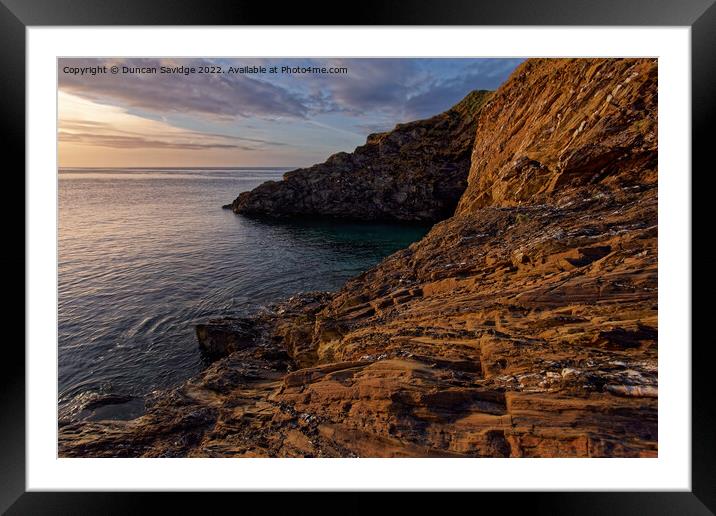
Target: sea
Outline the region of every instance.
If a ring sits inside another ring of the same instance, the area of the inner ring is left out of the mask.
[[[220,208],[240,194],[268,180],[280,180],[287,168],[175,169],[83,169],[59,169],[58,288],[58,409],[60,420],[93,419],[129,419],[142,414],[146,397],[153,391],[173,387],[205,368],[208,362],[199,350],[194,325],[221,316],[245,316],[299,292],[339,289],[347,280],[377,264],[383,258],[421,238],[429,228],[422,226],[295,220],[278,222],[248,218]]]

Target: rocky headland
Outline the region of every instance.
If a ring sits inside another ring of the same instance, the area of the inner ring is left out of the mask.
[[[205,371],[175,389],[150,396],[145,415],[129,421],[60,422],[60,456],[319,457],[652,457],[657,455],[658,334],[657,277],[657,61],[652,59],[535,59],[524,62],[464,126],[470,127],[471,156],[467,183],[446,219],[436,224],[425,237],[352,280],[336,293],[303,293],[247,319],[220,319],[196,327],[201,346],[217,359]],[[234,210],[242,213],[251,202],[266,209],[285,195],[280,181],[235,201]],[[430,204],[418,217],[439,218],[448,205]],[[407,214],[412,209],[395,199],[388,212]],[[345,188],[330,179],[319,188]],[[431,148],[455,143],[433,141]],[[303,171],[300,181],[309,181],[310,173]]]
[[[280,217],[330,217],[340,219],[368,221],[435,222],[451,216],[466,187],[475,133],[476,115],[491,95],[489,91],[475,90],[447,111],[428,119],[399,124],[391,131],[369,135],[365,144],[355,149],[353,153],[340,152],[331,156],[323,163],[307,168],[287,172],[282,181],[269,181],[249,192],[242,193],[231,204],[224,206],[239,214]]]

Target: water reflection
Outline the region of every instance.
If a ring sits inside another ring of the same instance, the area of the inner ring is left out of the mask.
[[[365,223],[314,218],[292,219],[280,219],[264,217],[247,217],[240,215],[247,225],[262,230],[270,231],[274,239],[290,239],[297,245],[308,247],[315,246],[335,250],[342,253],[351,252],[379,252],[382,256],[406,247],[411,243],[423,237],[429,229],[428,225],[418,224]]]
[[[204,367],[195,341],[194,325],[211,317],[249,314],[261,306],[308,290],[335,290],[352,277],[372,267],[384,257],[422,237],[427,227],[361,224],[303,220],[283,222],[245,218],[219,208],[242,191],[248,190],[268,179],[280,179],[284,170],[118,171],[61,172],[59,184],[59,386],[61,406],[68,406],[81,395],[115,393],[139,398],[154,389],[174,385]],[[121,413],[134,413],[137,403],[116,407]]]

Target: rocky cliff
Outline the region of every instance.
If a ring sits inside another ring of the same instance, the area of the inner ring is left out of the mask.
[[[443,220],[452,214],[466,186],[475,132],[476,115],[491,93],[481,90],[472,92],[450,110],[429,119],[399,124],[392,131],[368,135],[366,144],[355,149],[353,153],[341,152],[330,157],[323,163],[285,173],[282,181],[269,181],[249,192],[244,192],[227,207],[237,213],[277,217],[294,216],[323,216],[354,220],[419,222]]]
[[[354,279],[336,293],[303,294],[245,321],[215,321],[196,329],[204,347],[215,354],[226,354],[200,375],[172,391],[151,398],[146,416],[130,421],[61,424],[60,456],[309,456],[640,457],[657,455],[658,334],[657,307],[657,63],[649,59],[549,59],[526,61],[479,111],[468,184],[454,216],[434,226],[426,237]]]
[[[575,187],[599,184],[608,185],[614,189],[635,184],[652,185],[657,181],[657,134],[656,130],[657,94],[657,67],[655,61],[622,59],[602,60],[575,59],[571,60],[527,60],[500,89],[495,101],[489,104],[479,118],[469,178],[470,186],[461,199],[457,214],[469,213],[486,206],[513,206],[544,202],[554,195]]]

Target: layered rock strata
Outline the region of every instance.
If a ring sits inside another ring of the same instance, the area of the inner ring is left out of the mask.
[[[469,182],[454,216],[438,224],[422,239],[355,278],[336,293],[305,293],[248,320],[208,324],[200,329],[200,339],[218,355],[225,354],[202,373],[174,390],[152,397],[146,415],[131,421],[68,423],[60,428],[60,456],[176,456],[209,457],[263,456],[370,457],[648,457],[657,456],[658,336],[657,273],[657,63],[649,59],[549,59],[525,61],[482,109],[477,120]]]

